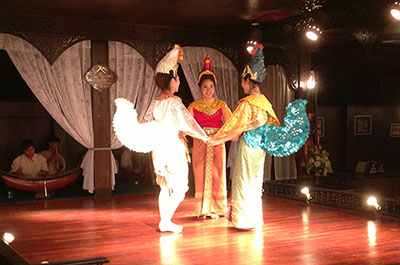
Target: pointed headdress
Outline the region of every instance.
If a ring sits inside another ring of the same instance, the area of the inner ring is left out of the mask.
[[[156,70],[157,73],[162,73],[169,74],[172,69],[173,73],[174,79],[177,75],[178,65],[179,61],[183,60],[182,50],[180,46],[176,44],[175,44],[173,49],[166,54],[163,59],[161,59],[157,65]]]
[[[259,83],[262,83],[266,69],[264,63],[264,57],[262,49],[263,49],[263,45],[261,44],[257,44],[256,49],[253,49],[252,57],[250,61],[245,67],[243,72],[242,75],[243,79],[248,73],[250,75],[250,79],[255,81]]]
[[[216,75],[214,71],[212,69],[211,61],[208,55],[207,54],[204,60],[204,64],[202,70],[199,72],[198,77],[198,83],[200,83],[201,77],[205,75],[212,75],[214,78],[215,83],[217,83]]]

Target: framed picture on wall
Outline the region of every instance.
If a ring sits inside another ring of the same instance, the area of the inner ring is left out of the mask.
[[[318,117],[316,123],[316,127],[317,133],[320,137],[324,137],[324,117]]]
[[[390,137],[400,137],[400,123],[392,123],[390,127]]]
[[[354,133],[356,135],[371,135],[372,133],[372,115],[357,115],[355,116]]]

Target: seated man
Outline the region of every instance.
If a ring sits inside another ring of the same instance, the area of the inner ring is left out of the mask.
[[[47,175],[48,175],[48,168],[46,158],[39,154],[35,153],[35,147],[33,141],[30,139],[26,139],[21,141],[21,148],[24,152],[24,153],[15,158],[12,163],[10,173],[26,176],[26,177],[40,179]]]
[[[121,158],[119,176],[120,178],[129,180],[136,184],[140,182],[143,184],[151,183],[151,180],[146,178],[152,177],[154,170],[152,167],[151,153],[144,153],[134,152],[125,147],[123,153],[121,154]],[[155,183],[155,176],[154,178],[153,178]]]
[[[60,141],[59,137],[53,136],[49,138],[48,143],[49,149],[41,152],[39,153],[42,155],[46,158],[49,171],[49,174],[52,175],[64,171],[66,168],[66,161],[62,155],[58,153],[58,148]]]

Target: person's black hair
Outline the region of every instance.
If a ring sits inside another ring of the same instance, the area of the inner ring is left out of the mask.
[[[198,86],[201,87],[202,82],[204,82],[206,80],[210,80],[214,83],[214,87],[216,86],[216,82],[214,76],[210,74],[207,74],[203,75],[200,79],[198,83]]]
[[[246,74],[245,77],[242,78],[246,81],[248,79],[249,79],[253,86],[253,87],[256,86],[260,86],[261,84],[261,83],[251,79],[251,75],[250,74]]]
[[[172,70],[171,70],[169,74],[161,73],[157,73],[154,78],[156,85],[162,90],[170,90],[170,81],[174,78]]]
[[[25,150],[31,146],[34,146],[35,147],[34,143],[32,139],[22,139],[20,145],[21,145],[21,149],[24,151]]]

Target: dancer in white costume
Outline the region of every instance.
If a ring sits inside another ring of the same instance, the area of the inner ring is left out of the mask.
[[[152,151],[153,163],[157,178],[157,182],[160,187],[159,202],[160,219],[159,228],[161,232],[182,232],[182,226],[177,225],[171,221],[172,217],[180,203],[182,202],[188,189],[188,154],[186,145],[182,135],[187,134],[191,136],[205,141],[209,140],[206,134],[197,123],[189,112],[182,103],[179,97],[174,96],[174,93],[178,91],[180,82],[177,74],[178,62],[182,57],[182,49],[176,44],[174,49],[167,54],[158,64],[156,70],[155,82],[161,90],[160,94],[155,98],[153,113],[154,121],[143,124],[137,124],[137,115],[132,103],[124,99],[116,99],[117,110],[114,116],[114,128],[119,139],[123,144],[134,151],[145,152]],[[133,117],[134,123],[131,122]]]

